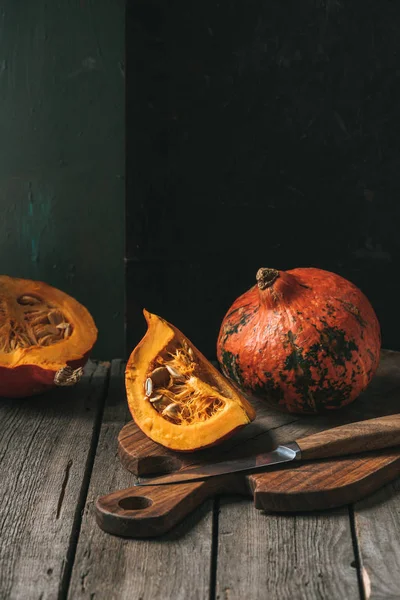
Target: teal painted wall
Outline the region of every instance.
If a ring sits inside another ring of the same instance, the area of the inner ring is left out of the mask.
[[[94,357],[106,359],[124,355],[124,110],[124,0],[75,1],[5,0],[0,8],[0,273],[45,281],[72,295],[89,308],[99,328],[99,339],[94,352]]]

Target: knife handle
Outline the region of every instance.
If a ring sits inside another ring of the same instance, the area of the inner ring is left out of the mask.
[[[342,456],[400,445],[400,414],[391,415],[348,424],[310,435],[306,437],[296,440],[301,452],[300,459],[309,460]]]

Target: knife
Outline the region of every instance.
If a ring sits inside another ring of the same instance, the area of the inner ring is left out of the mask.
[[[252,456],[181,469],[175,473],[149,478],[142,478],[134,485],[143,486],[165,485],[183,483],[206,479],[220,475],[242,472],[250,472],[295,461],[314,460],[349,455],[362,452],[387,448],[400,445],[400,414],[386,416],[347,424],[304,437],[283,445],[279,445],[271,452],[259,454]]]

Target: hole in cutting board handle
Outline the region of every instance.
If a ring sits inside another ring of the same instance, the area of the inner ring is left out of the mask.
[[[152,505],[152,500],[146,497],[142,497],[128,496],[118,501],[118,505],[124,510],[140,510],[148,507]]]

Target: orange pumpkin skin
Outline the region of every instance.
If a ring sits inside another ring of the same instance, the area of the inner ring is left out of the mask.
[[[342,407],[355,400],[371,381],[379,364],[381,341],[380,325],[370,302],[356,286],[337,274],[314,268],[298,268],[286,272],[260,268],[257,274],[258,283],[235,301],[223,319],[217,342],[217,357],[223,373],[247,392],[267,400],[278,409],[294,413],[317,413]]]

